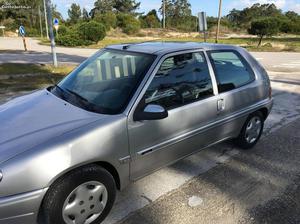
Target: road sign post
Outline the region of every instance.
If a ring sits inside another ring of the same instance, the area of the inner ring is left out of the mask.
[[[204,42],[208,41],[207,40],[206,32],[207,30],[207,25],[206,12],[200,12],[199,14],[198,12],[199,24],[199,32],[202,32],[204,36]]]
[[[26,34],[24,26],[20,26],[19,29],[19,33],[22,37],[24,48],[25,51],[27,51],[27,49],[25,35]]]
[[[53,63],[54,67],[57,67],[58,65],[56,52],[54,36],[53,32],[52,19],[51,1],[49,0],[45,0],[46,2],[47,17],[49,28],[49,33],[51,44],[51,48],[53,59]]]
[[[222,0],[219,0],[219,7],[218,16],[218,20],[216,34],[216,38],[215,43],[218,43],[219,39],[220,27],[221,20],[222,6]]]

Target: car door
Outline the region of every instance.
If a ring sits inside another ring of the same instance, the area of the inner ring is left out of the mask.
[[[214,130],[207,128],[215,119],[217,115],[217,107],[216,84],[215,78],[211,74],[212,69],[207,63],[207,58],[203,51],[176,53],[163,57],[157,68],[153,73],[144,88],[136,105],[128,119],[128,129],[129,141],[132,159],[131,162],[131,178],[136,179],[144,175],[194,152],[199,149],[215,141]],[[160,120],[155,120],[133,121],[133,115],[141,103],[146,105],[153,104],[158,104],[168,110],[168,117]]]
[[[256,78],[252,68],[239,52],[235,50],[216,50],[207,52],[209,56],[216,78],[218,87],[218,101],[219,113],[218,118],[223,124],[219,127],[223,130],[221,138],[225,138],[226,136],[230,136],[234,137],[238,135],[248,115],[247,111],[250,107],[259,101],[262,96],[259,95],[259,85],[254,81]]]

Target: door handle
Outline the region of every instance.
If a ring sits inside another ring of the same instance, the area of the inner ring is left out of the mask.
[[[225,110],[225,100],[223,99],[219,99],[217,102],[217,110],[220,112]]]

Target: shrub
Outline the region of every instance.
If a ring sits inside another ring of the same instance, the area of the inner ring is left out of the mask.
[[[41,36],[40,35],[40,30],[33,28],[25,28],[26,32],[26,36],[31,37]]]
[[[110,12],[106,12],[108,13],[100,14],[99,13],[95,15],[94,20],[101,23],[105,26],[106,30],[109,31],[111,27],[112,28],[116,28],[117,26],[117,17],[114,13]]]
[[[58,30],[58,34],[61,35],[65,35],[69,32],[69,28],[64,25],[60,25]]]
[[[56,37],[56,43],[59,45],[69,47],[73,47],[77,46],[88,45],[92,44],[92,42],[87,40],[85,40],[81,38],[79,38],[79,34],[77,32],[73,31],[70,31],[64,35],[59,35],[57,39]]]
[[[69,33],[70,31],[70,29],[64,25],[60,25],[58,31],[58,37],[61,36],[63,36]],[[54,34],[55,38],[57,37],[57,33],[55,29],[53,29]]]
[[[256,20],[252,22],[251,21],[251,25],[250,29],[248,29],[249,34],[257,35],[259,38],[258,48],[260,45],[261,47],[262,40],[264,36],[271,36],[277,34],[279,31],[280,26],[280,22],[276,19],[271,17],[267,17],[262,19]]]
[[[133,16],[128,14],[118,14],[117,19],[117,23],[118,27],[122,28],[122,31],[127,34],[132,34],[137,33],[140,29],[141,26],[140,21]]]
[[[84,22],[80,24],[77,28],[77,31],[79,35],[79,39],[80,38],[84,40],[93,42],[97,42],[104,39],[106,35],[106,31],[104,25],[101,24],[95,21],[91,21],[89,22]]]

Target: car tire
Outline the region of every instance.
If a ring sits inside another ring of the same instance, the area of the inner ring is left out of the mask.
[[[242,128],[242,129],[239,135],[234,141],[235,143],[239,148],[247,150],[252,148],[256,145],[260,138],[263,132],[264,124],[264,118],[262,113],[258,111],[251,114],[250,114]]]
[[[114,203],[116,195],[116,185],[113,176],[105,169],[101,167],[93,165],[89,165],[72,171],[55,182],[50,188],[46,194],[41,207],[39,217],[39,224],[69,224],[76,219],[76,224],[85,223],[86,221],[90,224],[98,224],[102,222],[109,213]]]

